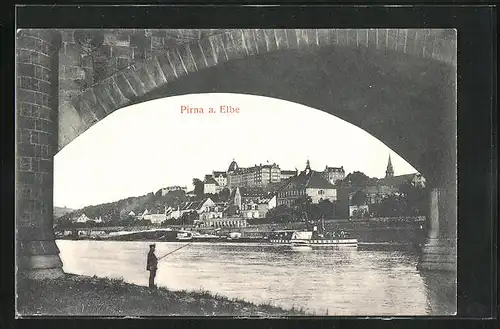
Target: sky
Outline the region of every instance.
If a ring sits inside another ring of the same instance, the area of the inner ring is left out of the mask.
[[[119,109],[93,126],[58,152],[54,159],[54,205],[60,207],[79,208],[146,194],[171,185],[180,185],[192,190],[192,178],[202,179],[213,170],[226,171],[233,158],[241,168],[258,164],[277,163],[282,170],[303,170],[308,159],[313,170],[322,171],[326,165],[334,167],[343,166],[347,174],[354,171],[360,171],[371,177],[384,177],[389,153],[396,175],[418,172],[411,165],[380,141],[363,130],[328,113],[292,102],[259,96],[235,94],[193,94],[158,99]],[[239,108],[239,113],[220,113],[220,106]],[[203,113],[180,113],[183,108],[203,108]],[[209,113],[211,107],[215,113]]]

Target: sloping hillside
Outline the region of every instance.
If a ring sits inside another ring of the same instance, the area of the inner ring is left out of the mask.
[[[103,221],[109,221],[126,217],[132,210],[135,214],[143,213],[146,209],[151,213],[163,213],[166,207],[176,207],[181,203],[188,199],[186,196],[184,191],[174,191],[170,192],[163,197],[160,190],[156,194],[150,193],[146,195],[134,197],[131,197],[113,202],[90,206],[67,213],[59,218],[59,220],[65,220],[80,216],[83,213],[90,218],[101,217]]]
[[[53,211],[54,217],[56,219],[63,216],[64,215],[72,212],[76,210],[75,209],[64,207],[54,207]]]

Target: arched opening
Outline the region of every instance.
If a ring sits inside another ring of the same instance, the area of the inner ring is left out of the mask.
[[[332,114],[370,133],[406,159],[423,175],[434,188],[430,205],[434,218],[439,220],[440,228],[450,225],[449,229],[432,237],[437,244],[430,244],[430,250],[437,251],[434,263],[440,264],[441,237],[453,242],[453,222],[456,230],[456,171],[455,155],[456,149],[455,81],[454,68],[446,63],[412,56],[400,51],[355,48],[346,45],[275,52],[231,60],[206,69],[193,72],[163,84],[139,97],[130,99],[130,103],[139,105],[143,102],[164,97],[216,92],[231,93],[242,93],[287,100]],[[26,233],[24,239],[28,256],[28,269],[48,267],[52,269],[59,266],[56,247],[48,251],[40,241],[53,242],[53,236],[30,236]],[[35,234],[42,235],[48,232],[45,226],[49,222],[46,208],[52,205],[52,199],[44,203],[42,188],[52,189],[52,176],[45,182],[32,183],[28,179],[40,179],[45,176],[29,173],[24,181],[23,193],[29,194],[26,198],[33,202],[33,213],[43,212],[43,224]],[[71,126],[77,134],[68,137],[67,142],[109,113],[85,112],[89,105],[88,101],[75,105],[75,122],[65,122],[67,116],[61,115],[60,129]],[[144,145],[137,151],[130,147],[123,152],[129,157],[122,161],[127,163],[135,161],[138,166],[156,167],[156,163],[148,161],[154,153],[172,152],[171,157],[175,158],[181,148],[163,149],[159,143],[145,152]],[[207,164],[214,159],[222,144],[226,145],[227,137],[213,143],[217,146],[204,160]],[[108,185],[125,188],[132,178],[128,174],[126,179],[111,181]],[[50,265],[39,261],[30,248],[50,256]],[[45,162],[34,159],[34,168],[46,174]],[[108,166],[108,173],[113,173],[124,167],[123,162]],[[306,137],[326,141],[332,136],[322,137],[315,131]],[[281,125],[288,125],[287,111],[277,121]],[[310,147],[306,138],[297,141],[307,152]],[[84,183],[97,194],[103,192],[89,181]],[[253,150],[265,149],[269,142],[264,139]],[[186,143],[185,139],[170,136],[175,145]],[[30,223],[28,218],[23,223],[25,231],[30,233]],[[127,111],[122,106],[112,107],[110,112],[120,109],[116,114]],[[205,154],[195,145],[190,149],[201,154]],[[392,160],[397,172],[397,158],[394,153]],[[209,143],[210,130],[202,140]],[[256,131],[263,133],[262,125],[257,125]],[[205,125],[198,125],[198,129],[205,131]],[[96,141],[94,145],[103,144],[103,139]],[[240,130],[232,132],[236,136],[242,134]],[[59,156],[72,147],[70,143],[68,149],[64,148]],[[101,94],[91,90],[95,98]],[[153,125],[150,121],[143,124],[147,127]],[[235,147],[240,151],[248,151],[241,147]],[[140,125],[130,127],[131,132]],[[33,191],[29,184],[38,189]],[[312,159],[313,170],[316,162]],[[444,198],[445,206],[440,203]],[[83,121],[86,125],[78,126]],[[285,200],[288,205],[292,200]],[[127,73],[128,78],[135,79]],[[385,163],[381,170],[385,171]]]

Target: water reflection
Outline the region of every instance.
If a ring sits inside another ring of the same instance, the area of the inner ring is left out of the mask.
[[[196,243],[175,252],[160,262],[157,277],[157,284],[175,290],[194,290],[203,289],[232,298],[239,298],[258,303],[270,303],[285,307],[302,307],[318,315],[371,315],[408,315],[449,314],[449,307],[443,306],[443,300],[449,299],[449,293],[444,295],[430,288],[440,276],[423,276],[416,270],[417,254],[408,252],[343,249],[296,252],[281,247],[234,244]],[[147,286],[146,257],[149,242],[89,241],[62,241],[57,241],[66,272],[79,274],[115,277],[122,277],[125,281]],[[157,243],[156,254],[160,256],[179,247],[181,243]]]

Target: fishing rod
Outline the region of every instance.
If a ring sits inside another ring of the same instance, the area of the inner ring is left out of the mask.
[[[162,256],[158,258],[158,261],[167,256],[187,246],[193,243],[195,241],[192,241],[188,243],[187,244],[180,247]]]

